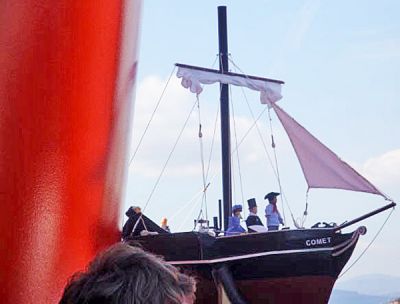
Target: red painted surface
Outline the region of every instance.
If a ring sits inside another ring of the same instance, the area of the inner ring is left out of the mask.
[[[76,0],[62,1],[42,0],[0,1],[0,199],[1,203],[0,220],[0,293],[1,303],[57,303],[68,277],[74,272],[83,268],[99,250],[119,240],[119,219],[121,196],[124,184],[129,121],[132,102],[132,87],[134,83],[137,58],[136,45],[139,23],[141,1],[105,0],[88,1]]]

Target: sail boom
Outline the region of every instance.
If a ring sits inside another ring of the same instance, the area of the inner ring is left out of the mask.
[[[284,82],[282,81],[246,75],[227,72],[222,73],[221,71],[180,64],[175,64],[178,66],[177,77],[182,79],[182,86],[189,89],[193,93],[200,94],[203,89],[203,85],[218,83],[245,87],[260,92],[260,99],[262,104],[267,104],[270,106],[282,98],[281,91],[281,86]]]
[[[219,70],[217,70],[201,67],[184,64],[176,63],[175,65],[180,68],[183,68],[195,70],[207,72],[221,74],[223,74],[231,76],[236,76],[244,78],[248,78],[254,80],[258,80],[268,82],[272,82],[280,84],[284,84],[284,81],[275,79],[265,78],[262,77],[249,75],[236,73],[228,72],[224,72],[224,73]]]

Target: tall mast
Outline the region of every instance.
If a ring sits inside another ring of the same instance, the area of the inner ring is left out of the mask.
[[[223,197],[224,221],[224,230],[227,230],[228,226],[228,220],[231,215],[232,203],[231,178],[231,165],[230,133],[230,126],[229,103],[229,85],[220,83],[220,102],[221,124],[222,170]],[[222,73],[228,72],[228,53],[227,30],[226,6],[218,6],[218,23],[219,45],[219,68]]]

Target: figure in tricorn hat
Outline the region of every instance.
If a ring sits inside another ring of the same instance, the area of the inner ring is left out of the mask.
[[[277,208],[277,197],[281,194],[276,192],[271,192],[266,195],[265,194],[265,199],[268,199],[269,203],[266,207],[265,211],[265,215],[267,220],[267,223],[268,231],[274,231],[279,230],[279,224],[285,225],[284,224],[283,220]]]

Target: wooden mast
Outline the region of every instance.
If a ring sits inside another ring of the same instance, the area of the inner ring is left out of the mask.
[[[221,131],[221,139],[222,161],[222,174],[223,198],[224,230],[226,231],[228,227],[228,220],[231,215],[232,206],[231,175],[231,167],[230,156],[231,152],[230,143],[230,126],[229,103],[229,85],[220,83],[220,99]],[[222,74],[228,72],[228,54],[227,31],[227,27],[226,6],[219,6],[218,11],[219,57],[219,69]]]

